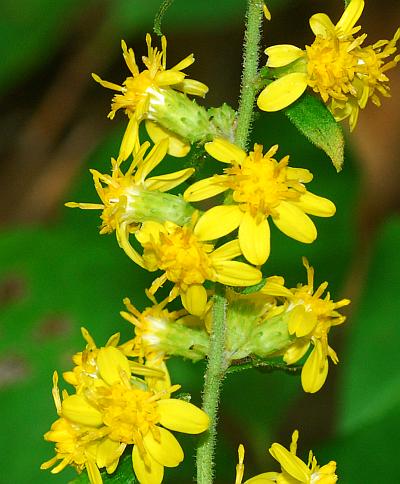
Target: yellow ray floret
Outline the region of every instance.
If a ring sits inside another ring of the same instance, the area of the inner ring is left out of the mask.
[[[312,243],[318,235],[314,224],[307,214],[323,217],[332,216],[335,212],[335,206],[331,201],[313,194],[307,190],[304,184],[312,180],[312,175],[308,170],[288,167],[289,157],[285,157],[279,162],[273,158],[279,146],[275,145],[263,154],[263,146],[255,144],[253,151],[248,154],[235,145],[223,139],[219,138],[205,145],[207,152],[217,160],[230,165],[224,170],[224,174],[201,180],[188,188],[184,195],[185,199],[192,202],[206,199],[232,189],[232,199],[207,211],[196,226],[197,235],[203,236],[203,230],[212,239],[223,236],[238,228],[240,248],[248,261],[256,265],[261,265],[268,259],[270,251],[270,229],[268,220],[269,216],[274,223],[283,233],[303,243]]]
[[[292,435],[292,440],[289,451],[279,443],[273,443],[269,451],[274,459],[278,461],[281,466],[281,472],[268,472],[257,475],[243,483],[244,484],[313,484],[318,482],[320,484],[334,484],[337,482],[336,467],[336,462],[332,461],[321,467],[317,464],[317,460],[313,455],[312,451],[310,451],[307,465],[296,455],[297,451],[298,431],[296,430]],[[244,471],[244,448],[241,444],[238,450],[239,462],[236,468],[236,477],[235,484],[242,484],[242,482]]]
[[[273,68],[286,66],[293,63],[290,73],[286,74],[269,84],[261,93],[258,99],[258,106],[265,111],[275,111],[285,108],[299,98],[308,86],[320,95],[338,121],[348,118],[351,130],[355,127],[360,109],[365,107],[369,99],[379,107],[380,103],[379,95],[389,97],[388,78],[385,73],[399,62],[400,56],[398,55],[389,60],[396,52],[396,44],[400,36],[400,29],[397,30],[392,40],[381,40],[372,45],[363,46],[367,34],[356,36],[360,28],[355,26],[360,17],[364,7],[364,0],[352,0],[348,5],[338,23],[334,25],[328,16],[321,13],[313,15],[310,19],[310,26],[316,37],[314,42],[303,50],[291,45],[278,45],[267,48],[265,52],[268,56],[267,66]]]
[[[127,47],[126,43],[122,41],[123,56],[131,75],[120,85],[103,80],[94,73],[92,77],[104,87],[118,92],[113,98],[109,118],[113,119],[118,110],[123,109],[129,118],[129,123],[122,144],[129,144],[134,150],[138,149],[139,142],[138,135],[138,130],[140,122],[146,119],[151,119],[152,110],[157,109],[157,105],[163,102],[163,92],[167,89],[173,89],[188,94],[204,97],[208,90],[207,86],[197,80],[186,79],[186,75],[183,71],[195,61],[192,53],[172,68],[166,69],[166,52],[167,42],[165,37],[161,37],[161,50],[152,46],[151,36],[147,33],[146,40],[148,55],[142,57],[145,69],[141,71],[137,65],[133,49]],[[165,131],[164,135],[171,141],[171,153],[175,156],[184,156],[189,149],[187,143],[183,143],[179,137],[174,136],[171,132]],[[121,149],[120,158],[124,160],[127,152]],[[160,139],[158,131],[155,136]],[[149,131],[151,137],[154,131]]]
[[[301,284],[291,290],[291,296],[287,296],[287,305],[286,310],[289,316],[288,325],[289,334],[296,337],[295,341],[285,352],[284,359],[287,364],[292,364],[300,360],[307,352],[311,344],[313,348],[302,369],[301,380],[304,391],[311,393],[317,392],[323,385],[326,380],[328,372],[328,356],[335,365],[338,361],[337,353],[328,345],[328,335],[332,326],[343,324],[346,318],[338,312],[338,309],[349,304],[349,300],[345,299],[335,302],[331,299],[329,291],[323,298],[323,294],[328,286],[327,282],[323,283],[314,291],[314,270],[305,258],[303,262],[307,270],[308,281],[306,285]]]
[[[204,313],[207,303],[207,292],[203,285],[206,280],[233,286],[249,286],[255,284],[261,280],[261,272],[245,263],[232,260],[242,254],[237,240],[230,241],[215,250],[213,243],[206,242],[215,239],[212,226],[209,233],[203,227],[200,234],[198,228],[202,218],[197,222],[195,216],[190,225],[181,226],[168,222],[162,224],[149,222],[143,225],[142,229],[135,234],[143,248],[143,261],[146,268],[151,271],[161,270],[165,273],[153,282],[149,292],[153,294],[168,280],[174,283],[169,299],[171,300],[180,295],[184,307],[192,314],[200,316]]]
[[[65,206],[86,209],[102,210],[102,222],[100,233],[103,234],[115,231],[118,243],[128,256],[136,263],[143,266],[141,257],[129,242],[129,236],[138,229],[144,220],[162,220],[176,216],[180,219],[183,215],[183,221],[191,216],[192,210],[178,197],[163,195],[163,193],[179,185],[191,176],[195,170],[191,167],[172,173],[148,178],[149,173],[164,159],[168,146],[168,141],[164,139],[152,148],[150,152],[145,156],[146,152],[150,145],[148,142],[144,143],[134,157],[130,167],[123,173],[120,162],[112,159],[112,175],[103,174],[95,170],[91,170],[96,190],[101,200],[102,204],[68,202]],[[183,214],[189,209],[188,215]]]

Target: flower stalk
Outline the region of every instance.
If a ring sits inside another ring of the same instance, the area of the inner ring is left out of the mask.
[[[203,397],[203,410],[210,416],[210,427],[202,439],[197,451],[197,484],[209,484],[213,483],[214,453],[216,440],[218,407],[222,382],[227,368],[225,345],[227,299],[225,293],[225,289],[217,284],[216,294],[214,297],[212,331],[211,336],[207,371],[206,369]],[[235,138],[235,142],[242,148],[246,148],[248,141],[253,115],[253,108],[257,91],[256,81],[258,72],[258,65],[261,34],[261,28],[263,17],[263,0],[248,0],[247,17],[243,55],[243,68],[240,98]]]

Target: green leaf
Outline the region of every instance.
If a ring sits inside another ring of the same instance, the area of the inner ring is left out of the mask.
[[[330,157],[335,168],[339,172],[342,168],[344,157],[344,137],[341,127],[336,121],[324,103],[313,96],[306,93],[296,102],[284,110],[285,113],[289,119],[303,135],[319,148],[323,150]]]

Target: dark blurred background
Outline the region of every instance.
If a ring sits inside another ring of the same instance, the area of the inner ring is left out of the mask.
[[[101,345],[116,330],[131,338],[131,328],[119,317],[123,297],[128,296],[141,308],[147,303],[142,294],[152,277],[132,264],[117,246],[114,235],[98,236],[99,213],[65,209],[64,201],[97,201],[88,168],[107,170],[110,156],[116,154],[127,121],[121,112],[112,123],[106,118],[112,94],[95,83],[89,73],[94,72],[109,80],[120,84],[129,73],[121,57],[120,40],[125,39],[139,57],[145,53],[145,33],[151,31],[160,0],[20,0],[2,0],[0,23],[0,92],[2,105],[0,123],[0,412],[2,424],[0,484],[68,482],[75,474],[67,470],[57,476],[39,470],[40,463],[53,455],[53,446],[41,438],[56,417],[50,393],[52,371],[69,369],[71,355],[83,347],[79,327],[85,325]],[[341,363],[331,371],[324,389],[315,395],[303,395],[299,378],[281,373],[264,373],[254,370],[228,376],[225,384],[221,411],[216,484],[233,482],[238,443],[246,445],[246,477],[277,468],[265,451],[274,440],[288,445],[293,428],[300,429],[300,453],[305,459],[309,448],[314,448],[320,464],[336,459],[341,483],[398,482],[398,437],[400,429],[399,314],[400,269],[399,168],[400,81],[399,68],[389,72],[393,99],[384,99],[382,108],[367,106],[351,138],[348,134],[344,170],[337,175],[327,156],[304,140],[282,114],[257,114],[253,140],[268,146],[279,142],[281,155],[290,154],[292,166],[307,167],[315,174],[309,190],[334,200],[338,210],[335,218],[317,220],[318,241],[306,247],[274,231],[268,271],[285,276],[289,287],[306,280],[300,257],[305,254],[316,268],[316,283],[328,280],[334,299],[349,297],[353,300],[347,324],[334,330],[331,345],[337,350]],[[168,66],[172,66],[192,51],[197,61],[187,71],[191,77],[206,83],[211,88],[203,104],[216,107],[225,101],[236,108],[240,82],[245,0],[175,0],[161,24],[168,39]],[[344,8],[340,0],[270,0],[272,21],[264,25],[264,46],[291,42],[301,47],[314,41],[307,18],[323,10],[336,22]],[[400,5],[393,0],[367,3],[361,22],[370,42],[391,38],[400,21]],[[171,360],[173,379],[193,394],[193,401],[200,404],[203,365]],[[186,456],[184,467],[167,471],[165,482],[192,483],[194,439],[184,437]],[[180,161],[169,159],[177,167]]]

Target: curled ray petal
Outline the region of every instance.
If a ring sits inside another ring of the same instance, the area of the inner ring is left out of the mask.
[[[184,79],[185,78],[185,74],[181,72],[169,70],[165,70],[167,71],[162,71],[157,73],[154,80],[158,86],[163,87],[170,86],[172,85],[181,83]]]
[[[261,290],[262,293],[273,296],[278,297],[280,296],[285,297],[292,297],[292,292],[284,286],[284,279],[279,276],[272,276],[268,277],[265,284]]]
[[[299,305],[292,309],[289,315],[288,328],[290,334],[295,334],[299,338],[309,334],[315,327],[318,321],[317,315],[313,312],[308,312],[303,305]]]
[[[63,416],[75,423],[84,425],[92,427],[99,427],[103,422],[102,413],[89,404],[87,400],[81,395],[74,394],[64,399],[62,403],[62,412]]]
[[[151,149],[143,163],[139,165],[137,171],[134,176],[136,183],[140,183],[144,181],[147,176],[164,158],[167,152],[169,143],[168,139],[164,138]]]
[[[222,138],[218,138],[213,141],[205,144],[204,146],[206,151],[214,158],[219,161],[226,163],[238,162],[239,164],[244,161],[247,156],[246,152],[236,145]]]
[[[322,387],[326,380],[328,373],[329,364],[327,357],[323,355],[321,342],[317,339],[315,346],[304,365],[301,374],[301,380],[304,391],[310,393],[315,393]]]
[[[230,233],[238,227],[243,216],[243,213],[237,205],[219,205],[212,208],[203,214],[197,223],[194,232],[197,238],[201,241],[214,240]]]
[[[124,91],[124,87],[108,81],[102,80],[97,74],[93,73],[92,74],[92,78],[103,87],[114,90],[122,92]]]
[[[155,144],[165,138],[167,138],[169,142],[168,150],[168,154],[175,157],[182,157],[186,156],[189,152],[191,148],[190,143],[186,142],[180,137],[176,135],[171,131],[165,128],[150,120],[146,120],[145,125],[147,132],[150,137]]]
[[[195,59],[193,54],[191,54],[189,55],[177,64],[170,69],[170,70],[175,71],[181,71],[185,69],[191,65],[195,62]]]
[[[210,198],[223,192],[228,189],[224,182],[228,181],[229,177],[225,175],[217,175],[212,177],[203,179],[197,182],[196,182],[187,189],[184,194],[184,199],[193,202],[200,201],[205,199]]]
[[[89,458],[85,464],[85,467],[87,471],[88,476],[90,484],[102,484],[103,482],[99,469],[93,460],[90,459]]]
[[[263,473],[256,476],[245,481],[244,484],[275,484],[277,481],[278,476],[279,478],[279,473],[275,472],[266,472],[268,473]]]
[[[190,314],[197,316],[201,316],[204,312],[206,308],[207,300],[207,293],[205,289],[202,285],[198,284],[192,284],[185,292],[181,292],[181,300],[184,307]]]
[[[330,217],[335,214],[336,210],[334,203],[327,199],[316,195],[308,191],[302,194],[301,194],[298,200],[291,203],[298,207],[306,213],[309,214],[321,217]]]
[[[157,440],[150,431],[143,438],[143,444],[147,452],[160,464],[167,467],[176,467],[184,459],[184,453],[179,443],[172,433],[165,429],[160,427],[157,430],[158,436]]]
[[[190,79],[185,79],[178,85],[174,86],[175,89],[178,89],[182,91],[187,94],[201,97],[205,97],[209,90],[208,86],[201,82],[196,80]]]
[[[282,201],[275,209],[276,214],[272,218],[274,223],[282,232],[298,241],[305,243],[311,243],[317,238],[317,231],[315,226],[311,219],[299,208],[293,204],[288,202]]]
[[[262,278],[262,273],[257,269],[245,263],[236,261],[222,261],[216,260],[213,265],[217,272],[216,277],[216,281],[226,285],[235,286],[249,286],[254,285],[260,282]]]
[[[241,249],[246,259],[251,263],[255,265],[261,265],[265,263],[269,256],[270,252],[270,230],[268,221],[264,218],[261,222],[257,224],[255,219],[249,212],[245,212],[240,223],[238,235]]]
[[[320,36],[326,38],[336,37],[335,26],[327,15],[322,13],[319,13],[314,15],[310,18],[309,22],[311,29],[316,36]]]
[[[299,483],[306,483],[310,482],[311,471],[303,461],[280,444],[278,443],[273,443],[269,451],[273,458],[277,460],[281,466],[283,470],[287,472],[290,476],[299,481]]]
[[[146,455],[150,465],[147,466],[143,459],[137,446],[138,445],[134,445],[132,451],[132,461],[133,469],[137,478],[140,483],[151,484],[161,484],[163,479],[164,471],[164,466],[157,462],[151,455]]]
[[[294,342],[286,351],[283,358],[285,362],[289,365],[293,364],[300,360],[306,353],[310,345],[310,338],[298,338]]]
[[[192,176],[195,170],[194,168],[187,168],[182,170],[169,174],[152,177],[146,180],[144,184],[147,189],[160,191],[165,192],[174,188],[182,183]]]
[[[132,153],[135,149],[136,145],[138,145],[139,141],[138,136],[138,121],[134,115],[132,115],[129,121],[122,140],[119,152],[118,161],[125,161]]]
[[[97,362],[99,372],[103,380],[110,385],[121,382],[121,373],[123,373],[129,377],[131,373],[129,361],[125,355],[120,350],[112,346],[100,348],[98,353]]]
[[[274,81],[265,87],[258,97],[257,102],[258,107],[263,111],[272,112],[280,110],[288,106],[298,99],[303,94],[307,87],[307,74],[298,72],[294,72],[286,75]]]
[[[166,399],[158,401],[158,410],[160,418],[160,424],[171,430],[191,434],[199,434],[206,430],[209,426],[209,418],[207,414],[196,406],[183,400],[177,399]]]
[[[123,249],[126,254],[130,259],[141,267],[144,267],[144,262],[142,257],[132,246],[129,241],[129,235],[128,228],[124,225],[117,224],[116,229],[116,234],[118,245]]]
[[[296,60],[304,55],[304,52],[299,48],[295,46],[287,44],[283,44],[272,46],[266,49],[264,53],[268,55],[267,65],[269,67],[280,67],[285,66]]]
[[[337,24],[335,28],[338,34],[345,35],[350,35],[353,28],[360,17],[364,8],[364,0],[351,0]]]
[[[215,250],[210,254],[210,258],[214,261],[218,259],[225,260],[230,260],[242,254],[242,253],[238,239],[233,240],[228,242],[224,244]]]

